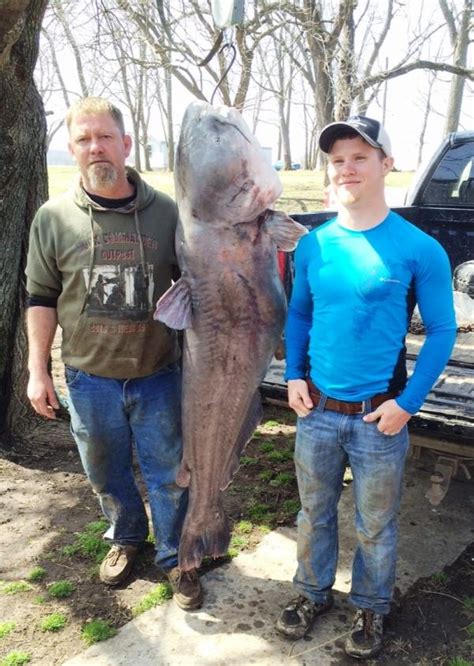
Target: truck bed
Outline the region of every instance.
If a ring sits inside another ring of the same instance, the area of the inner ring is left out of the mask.
[[[450,361],[428,395],[426,400],[419,412],[410,419],[410,431],[421,435],[448,440],[464,446],[474,447],[474,370],[472,363],[474,348],[474,332],[463,333],[459,332]],[[273,359],[261,388],[265,399],[287,404],[286,385],[284,379],[285,362]],[[407,338],[407,364],[408,374],[412,372],[417,354],[423,342],[424,336],[410,334]]]

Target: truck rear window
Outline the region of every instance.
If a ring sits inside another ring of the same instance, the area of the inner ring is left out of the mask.
[[[452,148],[447,151],[435,171],[421,198],[421,203],[428,206],[435,205],[470,207],[474,207],[474,170],[473,141]]]

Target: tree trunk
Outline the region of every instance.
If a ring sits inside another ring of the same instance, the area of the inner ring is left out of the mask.
[[[172,172],[174,171],[175,143],[174,138],[173,115],[172,81],[170,70],[165,70],[165,77],[164,75],[165,83],[166,107],[167,129],[168,168],[168,170]]]
[[[460,24],[453,44],[454,50],[453,65],[465,67],[467,64],[467,56],[469,45],[469,32],[471,17],[471,0],[464,0],[464,6],[461,15]],[[458,130],[461,111],[465,81],[465,76],[453,75],[449,94],[447,116],[446,114],[445,134]],[[454,16],[452,16],[452,24],[454,27]],[[441,5],[443,9],[443,3]]]
[[[33,72],[38,52],[39,32],[47,0],[4,0],[0,7],[0,245],[0,341],[0,435],[3,448],[9,447],[13,438],[21,436],[36,418],[26,399],[26,339],[23,316],[25,292],[24,272],[30,223],[38,207],[47,197],[46,152],[46,125],[43,104],[34,84]]]

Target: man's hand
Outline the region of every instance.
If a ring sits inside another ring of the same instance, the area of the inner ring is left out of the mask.
[[[308,415],[313,407],[313,403],[309,395],[308,387],[306,381],[302,379],[288,380],[288,398],[289,406],[295,411],[298,416],[303,417]]]
[[[37,413],[49,419],[56,419],[55,410],[59,408],[59,403],[56,395],[51,377],[46,373],[38,374],[30,373],[30,377],[27,389],[27,394],[31,404]]]
[[[384,402],[375,410],[364,416],[363,419],[366,422],[373,422],[378,420],[378,423],[377,427],[380,432],[386,435],[394,435],[398,434],[411,417],[411,414],[406,411],[399,406],[393,398]]]

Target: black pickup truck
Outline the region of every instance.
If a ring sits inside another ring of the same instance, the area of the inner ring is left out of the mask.
[[[409,421],[415,455],[424,447],[434,450],[438,456],[437,469],[442,476],[456,474],[460,464],[469,478],[469,472],[466,464],[474,461],[474,191],[474,132],[451,133],[442,143],[424,170],[420,171],[406,197],[406,205],[395,210],[408,220],[439,240],[449,255],[453,272],[453,285],[458,331],[456,344],[447,367],[429,394],[421,410]],[[269,401],[286,402],[286,387],[283,378],[284,362],[273,360],[262,387],[264,397]],[[422,325],[415,312],[409,334],[406,339],[408,372],[412,370],[424,338]],[[311,229],[334,217],[334,212],[323,211],[315,213],[295,214],[293,218]],[[285,266],[285,283],[290,295],[293,272],[293,256],[289,254]]]

